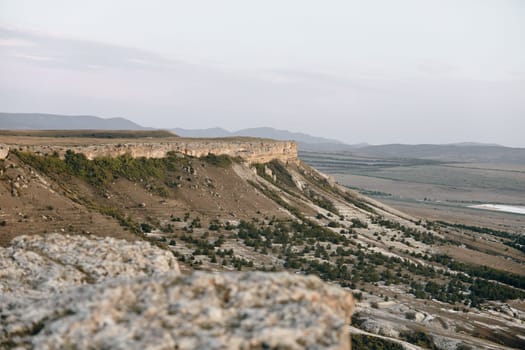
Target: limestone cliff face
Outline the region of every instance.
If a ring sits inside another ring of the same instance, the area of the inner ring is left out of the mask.
[[[56,152],[62,157],[67,150],[85,154],[88,159],[105,156],[114,157],[126,154],[136,157],[157,158],[165,157],[168,152],[174,152],[197,157],[205,156],[209,154],[226,155],[233,157],[240,157],[250,163],[264,163],[275,159],[284,162],[298,162],[297,143],[290,141],[279,141],[255,139],[181,139],[173,141],[147,142],[108,143],[88,144],[54,144],[50,143],[20,144],[0,144],[0,159],[4,159],[7,155],[10,148],[15,148],[20,150],[43,154],[51,154]]]

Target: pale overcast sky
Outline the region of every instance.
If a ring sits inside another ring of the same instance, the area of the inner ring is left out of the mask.
[[[125,117],[145,126],[158,127],[208,128],[217,126],[232,130],[250,127],[268,126],[333,138],[349,143],[441,143],[475,141],[525,147],[525,2],[500,0],[426,0],[310,1],[306,0],[216,1],[46,0],[0,0],[0,111],[95,115],[105,117]]]

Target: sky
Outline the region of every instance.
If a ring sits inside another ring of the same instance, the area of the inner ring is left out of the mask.
[[[525,148],[525,2],[520,0],[415,0],[321,1],[299,0],[274,1],[220,0],[169,1],[97,0],[0,0],[0,112],[34,112],[107,117],[123,117],[145,126],[160,128],[200,128],[221,127],[229,130],[265,126],[332,138],[351,144],[486,142]]]

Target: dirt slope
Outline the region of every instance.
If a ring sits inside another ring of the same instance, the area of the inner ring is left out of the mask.
[[[459,344],[476,348],[525,347],[525,308],[522,300],[525,295],[525,254],[510,243],[514,239],[449,227],[418,220],[335,184],[331,178],[300,162],[286,163],[275,161],[264,164],[249,164],[222,156],[194,157],[180,155],[158,160],[121,158],[94,160],[73,156],[69,160],[12,152],[0,166],[0,242],[4,247],[16,235],[66,232],[74,235],[88,233],[132,240],[148,240],[176,255],[183,273],[199,269],[211,271],[254,270],[290,271],[299,274],[316,274],[323,279],[350,289],[360,298],[357,326],[366,331],[428,347],[455,349]],[[462,255],[484,257],[483,261],[476,259],[462,259]],[[456,252],[459,245],[463,254]]]

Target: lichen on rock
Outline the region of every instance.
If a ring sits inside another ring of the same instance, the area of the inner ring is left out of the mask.
[[[318,277],[276,273],[247,272],[239,273],[214,273],[198,272],[184,276],[179,273],[177,264],[171,253],[143,242],[126,242],[113,239],[73,236],[50,235],[45,237],[22,236],[16,239],[9,248],[0,248],[0,262],[2,266],[0,308],[0,347],[20,346],[39,349],[80,348],[100,348],[123,349],[144,348],[167,349],[259,349],[266,348],[283,349],[345,349],[349,347],[348,322],[354,306],[351,294],[343,289],[325,284]],[[84,273],[93,277],[90,283],[82,279]]]
[[[171,252],[159,249],[143,241],[130,242],[107,237],[75,235],[51,234],[43,236],[35,235],[20,236],[14,239],[8,248],[0,248],[0,293],[4,296],[20,297],[46,295],[52,292],[57,292],[73,286],[88,283],[97,283],[109,278],[122,277],[133,277],[148,276],[166,272],[179,273],[178,263]]]

